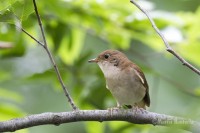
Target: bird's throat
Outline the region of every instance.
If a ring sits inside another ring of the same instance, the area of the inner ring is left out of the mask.
[[[118,67],[113,65],[113,64],[106,62],[102,63],[98,63],[99,66],[103,73],[106,79],[107,78],[114,78],[119,76],[121,71],[119,67],[118,69]]]

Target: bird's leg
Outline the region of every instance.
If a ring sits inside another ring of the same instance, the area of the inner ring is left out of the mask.
[[[117,109],[122,108],[122,107],[117,101],[117,108],[116,106]]]
[[[134,114],[135,114],[139,111],[143,113],[145,113],[145,109],[141,108],[135,103],[132,109],[135,110]]]
[[[112,108],[112,110],[117,109],[115,110],[122,108],[122,107],[117,101],[117,107],[108,108],[107,110],[111,110]]]
[[[135,103],[133,107],[132,108],[132,109],[134,112],[134,114],[136,114],[139,108],[138,107]]]
[[[123,107],[117,102],[117,107],[108,108],[107,110],[110,111],[111,117],[113,113],[113,110],[117,110]]]

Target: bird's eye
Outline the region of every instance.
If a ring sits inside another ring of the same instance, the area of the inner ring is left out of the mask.
[[[106,59],[107,59],[111,56],[109,54],[105,54],[104,57]]]

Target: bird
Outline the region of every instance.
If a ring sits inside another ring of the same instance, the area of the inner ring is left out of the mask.
[[[150,105],[150,100],[149,89],[147,81],[144,74],[140,68],[140,67],[135,64],[135,63],[128,59],[126,55],[121,52],[117,50],[115,50],[109,49],[102,52],[95,58],[88,61],[88,62],[93,63],[97,63],[104,75],[106,82],[106,87],[111,93],[116,100],[117,102],[117,107],[119,108],[123,107],[134,108],[146,109],[146,105],[148,108]]]

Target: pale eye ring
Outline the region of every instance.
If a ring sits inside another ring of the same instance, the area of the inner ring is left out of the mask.
[[[110,56],[110,54],[105,54],[104,57],[106,59],[108,59]]]

